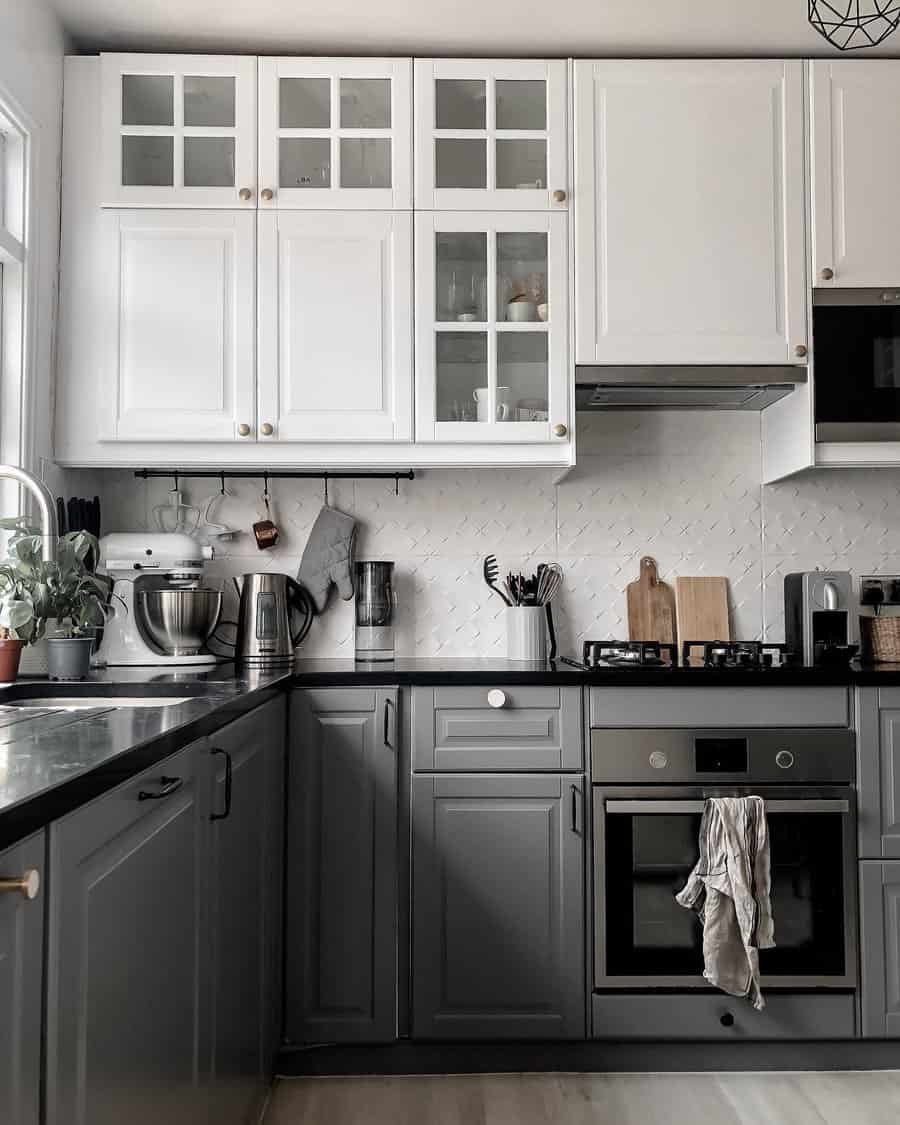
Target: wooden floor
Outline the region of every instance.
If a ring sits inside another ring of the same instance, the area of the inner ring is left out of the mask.
[[[503,1075],[495,1076],[286,1078],[277,1081],[264,1125],[602,1125],[784,1125],[900,1125],[900,1072],[862,1072],[641,1075]]]

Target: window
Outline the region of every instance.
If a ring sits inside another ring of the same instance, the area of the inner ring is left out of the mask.
[[[0,459],[23,465],[28,453],[24,424],[24,391],[27,384],[27,357],[28,228],[27,199],[29,151],[29,132],[5,101],[0,91]]]

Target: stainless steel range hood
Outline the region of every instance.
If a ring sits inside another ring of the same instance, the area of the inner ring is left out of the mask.
[[[803,366],[780,366],[738,367],[576,366],[576,411],[623,409],[745,410],[760,411],[791,392],[797,385],[807,382],[807,372]]]

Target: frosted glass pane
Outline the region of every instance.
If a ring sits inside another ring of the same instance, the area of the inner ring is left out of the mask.
[[[546,130],[546,83],[542,80],[496,80],[496,128],[514,130],[518,129],[539,130]]]
[[[223,76],[184,76],[184,125],[192,127],[221,127],[230,128],[235,126],[235,81],[233,77]]]
[[[501,321],[522,322],[547,320],[549,308],[547,286],[547,236],[545,232],[502,232],[497,234],[497,319]]]
[[[341,128],[391,128],[391,79],[379,79],[342,78],[340,82],[340,100]]]
[[[174,80],[172,76],[146,75],[122,75],[122,123],[126,125],[147,126],[174,126]]]
[[[330,78],[281,78],[279,82],[279,123],[281,128],[328,128],[331,122],[330,101]]]
[[[435,140],[436,187],[443,188],[482,189],[486,188],[486,141],[482,139],[457,139],[439,138]]]
[[[542,139],[536,140],[501,140],[496,141],[496,188],[540,189],[546,187],[546,141]]]
[[[486,84],[483,80],[437,79],[435,83],[436,117],[436,129],[484,129],[486,125]]]
[[[340,142],[340,176],[341,186],[345,188],[391,188],[391,140],[386,138],[342,138]]]
[[[487,321],[486,283],[487,263],[487,235],[483,232],[439,232],[435,236],[436,284],[436,319],[440,321]]]
[[[487,386],[487,335],[482,333],[439,332],[436,337],[436,417],[437,421],[469,422],[479,420],[478,400],[486,404]],[[487,421],[485,406],[481,405],[481,421]]]
[[[329,188],[331,184],[331,141],[326,138],[281,138],[279,142],[279,186],[285,188],[303,188],[316,189]]]
[[[184,142],[184,185],[188,187],[219,186],[235,186],[235,142],[233,137],[185,137]]]
[[[497,332],[497,356],[498,402],[506,402],[505,421],[548,421],[548,340],[546,332]]]
[[[122,136],[122,183],[126,186],[174,186],[174,141],[172,136]]]

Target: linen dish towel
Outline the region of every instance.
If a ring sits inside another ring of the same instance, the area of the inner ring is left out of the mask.
[[[348,600],[353,597],[352,565],[356,534],[356,527],[354,518],[326,505],[321,509],[310,533],[302,558],[298,574],[298,581],[309,592],[318,615],[325,610],[332,585],[336,586],[342,599]]]
[[[770,898],[771,887],[769,834],[763,799],[757,796],[739,798],[723,797],[706,799],[699,834],[700,857],[685,886],[675,897],[679,904],[696,912],[703,927],[704,979],[732,996],[747,997],[758,1011],[766,1006],[760,987],[759,950],[774,947],[774,927]]]

